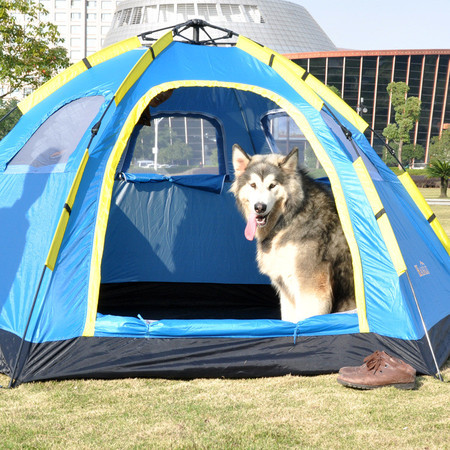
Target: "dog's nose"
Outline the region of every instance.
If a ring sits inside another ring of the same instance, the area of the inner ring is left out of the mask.
[[[267,205],[262,203],[256,203],[254,206],[255,212],[259,214],[264,213],[266,211],[267,207]]]

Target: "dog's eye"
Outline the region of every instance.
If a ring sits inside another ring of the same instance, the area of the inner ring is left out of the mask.
[[[271,183],[268,188],[270,190],[271,190],[277,186],[275,185],[277,184]]]
[[[250,186],[254,189],[256,189],[256,183],[251,183]]]

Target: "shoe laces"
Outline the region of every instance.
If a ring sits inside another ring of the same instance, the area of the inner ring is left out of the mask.
[[[375,352],[364,359],[364,363],[365,363],[368,370],[373,371],[374,374],[378,371],[381,365],[385,363],[382,352],[376,351]]]

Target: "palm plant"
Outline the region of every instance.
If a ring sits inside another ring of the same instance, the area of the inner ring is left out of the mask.
[[[441,185],[440,186],[440,198],[447,198],[448,181],[450,177],[450,162],[437,159],[434,159],[430,164],[428,168],[426,169],[428,178],[435,177],[440,178]]]

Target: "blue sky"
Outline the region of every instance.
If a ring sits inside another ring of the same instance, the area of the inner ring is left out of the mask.
[[[366,50],[401,49],[450,49],[450,0],[289,0],[305,7],[318,23],[338,48]]]

